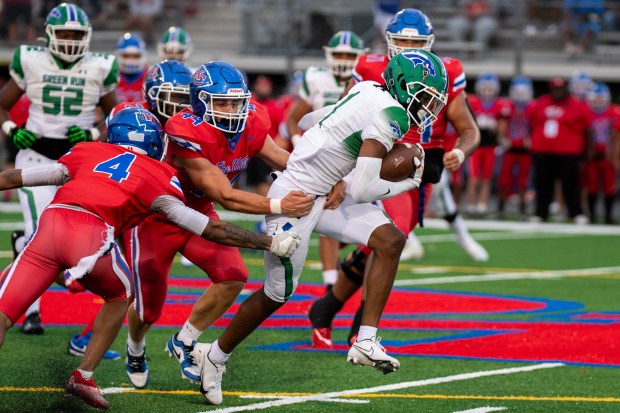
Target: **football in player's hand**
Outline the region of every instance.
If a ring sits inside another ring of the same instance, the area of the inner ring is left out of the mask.
[[[388,181],[395,182],[401,181],[412,176],[415,169],[413,158],[416,157],[420,159],[422,154],[420,150],[414,145],[406,143],[396,143],[390,151],[383,157],[380,173],[380,178]]]

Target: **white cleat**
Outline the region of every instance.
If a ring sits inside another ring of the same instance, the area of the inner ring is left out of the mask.
[[[196,352],[200,355],[202,360],[200,364],[201,370],[201,385],[200,392],[205,396],[208,403],[212,405],[221,405],[223,400],[221,385],[222,377],[226,370],[225,365],[211,362],[208,356],[211,348],[211,344],[206,344],[194,350]]]
[[[398,360],[386,354],[385,349],[380,343],[381,338],[377,336],[376,340],[370,339],[359,341],[355,341],[349,350],[347,360],[348,361],[355,365],[365,365],[373,367],[384,374],[386,374],[397,371],[400,367],[400,364]]]
[[[471,237],[472,236],[469,236],[458,239],[458,243],[465,252],[474,260],[483,262],[489,260],[489,255],[485,248]]]
[[[424,254],[424,249],[421,243],[413,233],[411,232],[401,253],[400,261],[412,260],[419,260],[423,258]]]

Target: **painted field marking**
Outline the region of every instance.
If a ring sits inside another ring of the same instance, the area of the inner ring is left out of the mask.
[[[620,266],[606,267],[581,269],[536,271],[524,272],[512,272],[471,275],[466,275],[446,277],[434,277],[406,280],[395,280],[394,285],[399,286],[430,285],[456,283],[462,283],[492,281],[535,279],[560,279],[566,277],[586,277],[608,275],[620,274]]]
[[[554,368],[564,366],[564,363],[545,363],[529,366],[475,372],[415,381],[406,382],[368,388],[348,390],[318,394],[309,396],[301,396],[291,397],[283,399],[235,407],[211,410],[203,413],[215,412],[226,413],[244,411],[256,410],[315,401],[321,401],[325,399],[330,399],[347,395],[355,395],[402,389],[437,384],[459,381],[491,376],[512,374],[516,373],[533,371],[543,369]]]
[[[455,413],[485,413],[499,411],[507,410],[507,408],[503,407],[495,407],[485,406],[487,407],[483,407],[466,410],[462,411],[454,412]]]

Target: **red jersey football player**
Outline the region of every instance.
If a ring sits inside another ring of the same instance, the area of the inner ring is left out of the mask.
[[[498,183],[499,198],[498,207],[498,215],[503,218],[505,205],[509,196],[516,190],[519,196],[519,213],[523,219],[526,215],[526,194],[530,177],[532,160],[530,150],[531,145],[529,124],[526,115],[526,107],[533,98],[533,89],[531,80],[524,76],[515,76],[511,81],[509,92],[509,99],[505,100],[503,114],[498,123],[498,135],[505,139],[502,143],[505,148]]]
[[[412,144],[420,143],[425,149],[425,165],[421,188],[417,190],[406,192],[382,202],[384,208],[397,227],[407,234],[415,228],[422,214],[424,205],[431,193],[432,184],[438,182],[444,167],[451,171],[458,169],[467,156],[475,149],[479,141],[479,133],[463,92],[466,82],[461,63],[457,59],[441,58],[448,73],[448,103],[437,116],[437,120],[423,130],[419,128],[411,128],[401,141]],[[408,49],[417,49],[430,50],[434,39],[433,29],[430,21],[426,15],[417,9],[404,9],[396,14],[386,29],[386,38],[388,46],[388,56],[378,55],[362,55],[353,72],[351,83],[368,79],[383,82],[380,75],[384,70],[391,56]],[[365,265],[370,252],[366,247],[360,246],[341,263],[338,278],[332,289],[312,305],[309,315],[313,328],[313,345],[324,348],[331,347],[331,321],[344,304],[362,284]],[[444,153],[442,138],[445,132],[448,122],[452,123],[459,133],[460,138],[453,149]],[[363,303],[356,314],[349,338],[354,340],[363,310]],[[345,93],[353,86],[350,84]]]
[[[261,105],[250,102],[250,95],[242,73],[227,62],[210,62],[201,66],[193,75],[190,85],[191,108],[185,109],[167,121],[165,130],[170,140],[168,162],[176,168],[186,193],[188,205],[210,217],[218,218],[213,204],[214,200],[227,209],[256,214],[280,213],[291,216],[304,216],[311,210],[315,198],[295,190],[282,199],[271,199],[232,187],[252,157],[259,156],[275,169],[283,170],[290,154],[277,146],[268,134],[270,120]],[[181,363],[182,377],[200,383],[200,373],[192,352],[199,335],[228,309],[242,290],[248,277],[248,271],[237,248],[228,247],[209,242],[175,226],[167,220],[154,216],[146,220],[134,229],[131,242],[132,264],[136,277],[136,300],[129,312],[128,373],[135,387],[145,387],[148,379],[145,355],[145,336],[149,328],[160,317],[166,298],[168,278],[175,254],[179,252],[208,274],[213,284],[196,303],[188,320],[179,333],[174,334],[167,343],[167,350]],[[133,369],[132,365],[143,365],[144,369]]]
[[[53,283],[58,273],[67,268],[71,276],[105,301],[95,322],[92,337],[80,366],[71,375],[66,390],[94,407],[107,409],[109,405],[92,379],[93,371],[117,335],[127,310],[128,300],[132,293],[131,272],[114,239],[123,231],[133,227],[144,218],[156,212],[196,235],[229,245],[270,250],[276,249],[284,256],[292,254],[299,241],[294,234],[287,234],[287,239],[251,233],[228,223],[211,219],[183,204],[184,196],[174,169],[160,162],[164,154],[163,128],[151,113],[142,109],[130,108],[118,113],[108,124],[107,143],[79,143],[55,163],[21,170],[8,170],[0,173],[0,188],[5,189],[25,186],[62,185],[49,206],[44,210],[33,238],[0,277],[0,347],[3,343],[6,330],[14,324],[33,301]]]
[[[593,115],[592,132],[592,149],[585,164],[588,195],[588,203],[590,215],[590,222],[597,223],[597,201],[601,189],[604,197],[604,205],[605,223],[614,224],[612,216],[616,185],[616,170],[612,161],[612,141],[615,127],[616,131],[620,126],[616,111],[611,104],[611,96],[608,86],[603,83],[594,83],[586,95],[586,101]]]
[[[477,121],[481,136],[479,148],[472,154],[468,162],[468,179],[466,187],[466,208],[468,213],[472,215],[485,215],[488,211],[488,205],[490,194],[492,176],[496,157],[495,152],[498,143],[497,138],[497,125],[504,109],[503,100],[498,98],[500,90],[500,83],[497,75],[490,73],[482,73],[477,78],[475,84],[476,95],[468,97],[470,104]]]
[[[144,85],[148,70],[146,63],[146,50],[145,43],[139,35],[131,33],[125,33],[118,41],[115,49],[115,53],[119,66],[120,79],[116,89],[117,98],[119,102],[138,102],[143,100],[144,92]]]

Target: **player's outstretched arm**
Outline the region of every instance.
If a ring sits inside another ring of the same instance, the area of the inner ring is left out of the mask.
[[[0,173],[0,190],[4,190],[24,187],[43,186],[52,185],[59,186],[65,184],[69,179],[69,173],[64,165],[57,163],[49,164],[32,167],[24,169],[14,169],[6,170]]]
[[[314,197],[307,195],[301,191],[292,191],[281,199],[272,199],[256,194],[236,189],[232,187],[229,180],[220,169],[204,158],[186,158],[176,157],[175,162],[185,169],[194,185],[212,199],[228,210],[254,214],[282,214],[293,217],[305,216],[309,213],[314,203]]]
[[[22,180],[21,169],[9,169],[11,170],[6,170],[0,173],[0,190],[5,190],[17,188],[21,188],[23,185]]]

